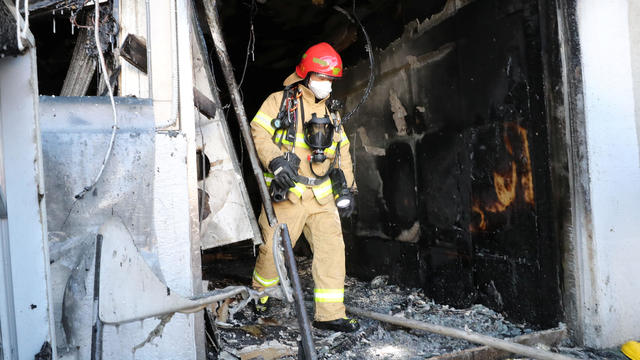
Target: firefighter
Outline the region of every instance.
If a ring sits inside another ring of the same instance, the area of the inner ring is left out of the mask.
[[[355,186],[348,140],[337,113],[329,110],[328,102],[333,80],[342,77],[342,62],[338,53],[327,43],[320,43],[308,48],[293,73],[284,80],[284,90],[273,93],[266,99],[251,123],[251,131],[261,163],[266,172],[265,178],[274,202],[274,209],[279,222],[286,223],[294,246],[301,233],[305,234],[313,253],[312,272],[314,283],[315,316],[314,327],[322,329],[346,332],[356,331],[360,326],[357,320],[346,317],[344,304],[345,254],[340,218],[350,216],[355,206],[354,198]],[[274,228],[270,227],[263,208],[259,218],[259,223],[265,243],[260,247],[253,275],[253,287],[260,290],[277,285],[279,281],[273,258],[272,243]],[[261,312],[268,310],[268,296],[256,302],[256,311]]]

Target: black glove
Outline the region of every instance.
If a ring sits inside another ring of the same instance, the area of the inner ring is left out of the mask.
[[[273,159],[269,164],[269,168],[274,175],[273,183],[282,189],[287,189],[295,186],[294,177],[297,175],[291,164],[283,157],[285,156],[280,156]]]
[[[349,195],[344,195],[343,198],[348,198],[350,201],[348,205],[343,207],[338,207],[339,216],[342,218],[347,218],[351,216],[355,208],[356,201],[355,199],[355,195],[353,191],[350,191]]]

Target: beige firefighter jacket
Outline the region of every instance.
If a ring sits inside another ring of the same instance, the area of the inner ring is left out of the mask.
[[[284,130],[277,130],[272,127],[271,122],[278,115],[284,91],[278,91],[268,96],[251,122],[251,131],[258,155],[265,171],[269,172],[268,165],[275,158],[282,155],[290,150],[292,144],[284,140],[281,148],[274,141],[274,134],[277,141],[283,134]],[[313,163],[313,169],[318,176],[326,173],[336,155],[337,144],[340,143],[340,167],[344,172],[348,185],[355,188],[355,184],[349,147],[349,141],[342,126],[339,131],[335,132],[332,146],[325,150],[326,160],[321,163]],[[288,197],[291,202],[298,203],[302,194],[306,189],[310,188],[320,204],[325,204],[334,199],[330,181],[328,177],[321,185],[309,186],[297,183],[295,187],[290,189]],[[298,116],[297,132],[294,152],[301,159],[299,171],[299,175],[311,178],[316,178],[311,171],[308,159],[311,154],[311,150],[305,143],[303,130],[302,117]],[[330,112],[326,107],[326,98],[316,103],[313,91],[302,85],[298,85],[302,92],[301,101],[303,102],[304,120],[309,120],[314,112],[319,118]],[[287,86],[303,80],[294,72],[284,81],[283,85]],[[269,185],[273,176],[265,173],[265,179]],[[337,160],[334,166],[338,166]]]

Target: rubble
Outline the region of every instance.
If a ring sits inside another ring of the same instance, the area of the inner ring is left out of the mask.
[[[472,331],[499,338],[509,338],[534,332],[533,328],[526,324],[516,324],[509,321],[502,315],[482,305],[475,305],[466,309],[457,309],[447,305],[438,304],[424,295],[421,289],[399,287],[388,283],[388,276],[380,276],[367,283],[348,276],[345,282],[345,304],[381,313]],[[468,342],[421,331],[405,329],[368,319],[360,319],[361,330],[350,334],[313,329],[318,356],[322,359],[423,359],[477,346]],[[210,352],[209,359],[231,358],[229,354],[242,358],[240,354],[249,352],[253,355],[268,358],[278,348],[296,348],[299,336],[298,327],[292,306],[277,300],[270,300],[271,306],[265,317],[258,318],[251,308],[247,307],[226,324],[218,324],[223,351],[217,356]],[[298,262],[308,315],[313,315],[313,283],[311,277],[311,259],[299,258]],[[295,359],[296,353],[280,357]]]
[[[628,360],[628,358],[621,352],[619,348],[603,349],[598,350],[578,347],[576,347],[568,340],[563,341],[557,348],[558,351],[566,354],[572,356],[582,359],[597,360],[605,359],[612,360]]]

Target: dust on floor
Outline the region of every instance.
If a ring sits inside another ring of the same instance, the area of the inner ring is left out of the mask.
[[[516,324],[505,319],[503,315],[481,305],[475,305],[467,309],[458,309],[437,303],[425,296],[421,289],[405,288],[389,284],[386,277],[380,276],[367,283],[348,276],[345,283],[345,304],[373,311],[446,326],[470,330],[493,337],[508,338],[530,333],[535,330],[526,324]],[[313,329],[316,349],[320,359],[423,359],[477,346],[468,342],[417,330],[402,328],[368,319],[360,319],[361,329],[354,333],[342,333]],[[294,307],[272,298],[268,314],[258,317],[250,306],[242,310],[226,323],[216,323],[221,348],[218,353],[212,349],[209,353],[209,359],[231,359],[272,358],[297,359],[299,334]],[[313,284],[311,276],[311,260],[299,257],[298,264],[308,315],[313,317]]]

